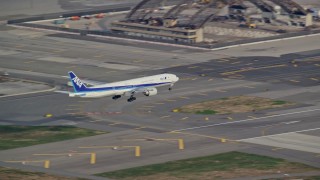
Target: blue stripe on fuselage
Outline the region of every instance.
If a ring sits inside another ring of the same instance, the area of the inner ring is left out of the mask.
[[[165,83],[160,83],[144,84],[133,85],[123,86],[106,87],[96,88],[87,88],[86,90],[82,91],[79,92],[96,92],[103,91],[120,90],[133,89],[145,87],[149,87],[161,85],[168,84],[172,82],[163,82]]]

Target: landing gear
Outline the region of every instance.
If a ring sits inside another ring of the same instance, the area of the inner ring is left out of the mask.
[[[134,98],[135,91],[132,91],[130,94],[130,98],[126,101],[131,102],[137,99],[136,98],[135,96]]]
[[[131,96],[127,101],[130,102],[134,101],[135,99],[136,101],[136,97]]]
[[[116,95],[112,97],[113,100],[117,100],[117,99],[121,98],[121,95]]]
[[[168,90],[171,91],[174,84],[171,84]]]

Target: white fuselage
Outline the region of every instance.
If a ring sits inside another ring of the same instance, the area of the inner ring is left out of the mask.
[[[70,97],[80,97],[95,98],[107,96],[124,95],[128,95],[135,91],[139,91],[162,86],[171,85],[171,86],[180,79],[176,75],[172,74],[159,74],[161,75],[157,75],[139,78],[128,80],[116,82],[100,85],[89,87],[85,91],[72,93],[69,94]]]

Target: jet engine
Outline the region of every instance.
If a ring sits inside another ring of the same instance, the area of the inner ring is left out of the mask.
[[[146,96],[152,96],[157,94],[157,89],[155,88],[151,88],[146,90],[142,93]]]

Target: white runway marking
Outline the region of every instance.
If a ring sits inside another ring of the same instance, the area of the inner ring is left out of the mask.
[[[319,130],[320,128],[313,128],[315,129],[310,129],[292,132],[284,133],[258,137],[239,140],[237,141],[240,142],[244,142],[262,145],[268,146],[279,147],[274,149],[289,149],[307,152],[316,153],[320,153],[320,138],[317,136],[310,135],[298,133],[301,132],[305,132],[310,131]]]
[[[311,131],[320,130],[320,128],[312,128],[314,129],[310,129],[295,131],[289,132],[277,134],[262,136],[250,138],[238,140],[236,141],[245,141],[255,139],[267,137],[271,137],[276,136],[289,134],[296,133],[306,132]]]
[[[251,121],[255,121],[261,119],[265,119],[269,118],[285,116],[289,115],[298,114],[306,113],[310,112],[319,111],[320,109],[310,109],[312,110],[308,110],[296,112],[281,114],[273,115],[262,117],[258,117],[254,119],[247,119],[236,121],[221,123],[208,125],[202,126],[193,127],[189,128],[174,130],[173,131],[173,132],[177,132],[182,131],[191,130],[205,128],[216,126],[218,126],[232,124],[244,122]]]
[[[292,121],[290,122],[284,122],[284,124],[288,124],[286,125],[291,124],[292,124],[300,122],[301,121]]]

